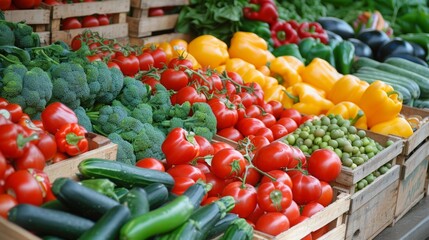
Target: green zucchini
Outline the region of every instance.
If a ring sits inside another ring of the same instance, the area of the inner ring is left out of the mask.
[[[57,199],[62,202],[65,206],[69,208],[75,213],[81,216],[94,220],[98,219],[109,210],[113,207],[120,204],[120,203],[96,191],[89,188],[85,187],[74,181],[68,178],[57,178],[54,182],[52,186],[52,190]]]
[[[128,189],[123,187],[118,187],[120,188],[116,188],[114,189],[115,195],[118,197],[118,201],[121,202],[121,201],[126,195],[129,191]]]
[[[148,201],[150,206],[150,210],[156,209],[157,208],[162,205],[168,201],[169,193],[169,192],[165,185],[160,183],[154,183],[145,187],[144,189],[147,195]]]
[[[57,199],[56,199],[54,200],[53,200],[46,202],[39,207],[41,207],[43,208],[57,210],[66,212],[70,212],[71,210],[65,206],[62,202]]]
[[[56,210],[38,207],[27,204],[20,204],[10,209],[8,216],[8,220],[27,230],[35,233],[40,236],[47,236],[45,235],[53,236],[65,239],[76,239],[93,226],[95,222],[69,213]]]
[[[405,70],[407,70],[420,75],[421,76],[427,78],[429,78],[429,68],[428,68],[402,58],[395,57],[389,58],[383,62],[385,63],[399,67]]]
[[[207,235],[207,239],[213,239],[219,236],[224,233],[230,224],[234,221],[239,218],[237,214],[231,213],[227,213],[224,217],[217,221],[214,226],[210,229]]]
[[[183,194],[184,195],[189,197],[191,202],[193,203],[195,209],[198,209],[201,204],[202,200],[211,187],[211,185],[207,184],[202,181],[197,181],[197,182],[188,188]]]
[[[128,207],[130,211],[133,218],[143,214],[149,212],[150,208],[150,207],[147,195],[144,189],[137,187],[133,187],[127,194],[123,199],[122,204]]]
[[[111,161],[102,159],[94,158],[90,158],[83,161],[77,166],[81,174],[88,178],[107,178],[118,186],[122,187],[131,188],[135,186],[140,187],[144,187],[152,183],[160,183],[164,184],[168,188],[172,188],[174,184],[174,179],[168,173],[150,169],[142,168],[124,163],[115,161]]]
[[[243,240],[248,240],[253,239],[253,227],[249,224],[248,224],[246,220],[242,218],[237,218],[239,219],[234,220],[228,227],[225,232],[224,235],[221,236],[220,240],[238,239]]]
[[[392,74],[388,72],[380,70],[376,68],[370,67],[361,67],[357,72],[357,73],[370,74],[374,76],[374,77],[378,77],[382,78],[390,83],[396,83],[408,89],[411,93],[412,97],[416,99],[420,97],[420,93],[421,94],[419,85],[415,82],[407,79],[398,75]]]
[[[183,224],[178,228],[177,227],[174,231],[163,236],[159,239],[167,240],[169,239],[184,240],[192,239],[197,240],[202,240],[206,239],[209,231],[221,218],[235,206],[235,201],[233,197],[229,196],[226,196],[208,205],[199,208],[191,215],[190,219]]]
[[[429,77],[424,77],[420,75],[408,70],[402,69],[402,67],[398,67],[390,64],[384,63],[381,64],[377,66],[377,70],[378,69],[392,73],[406,78],[415,82],[419,85],[421,92],[421,96],[424,97],[429,97]]]
[[[369,67],[376,67],[381,63],[377,61],[370,58],[364,57],[358,57],[360,58],[355,58],[357,59],[353,62],[352,67],[353,72],[355,72],[362,67],[366,66]]]
[[[416,99],[414,102],[413,106],[417,108],[429,108],[429,98],[425,99]]]
[[[122,205],[117,205],[108,211],[87,231],[79,237],[79,240],[113,240],[118,238],[120,229],[131,217],[130,210],[126,207]]]
[[[130,220],[120,229],[120,239],[134,240],[145,239],[160,234],[169,232],[175,229],[187,221],[193,212],[194,210],[194,205],[187,196],[181,195],[172,201],[154,210]]]

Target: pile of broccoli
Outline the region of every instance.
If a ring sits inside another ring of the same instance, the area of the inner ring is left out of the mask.
[[[4,20],[0,20],[0,46],[8,45],[9,46],[15,46],[21,48],[25,48],[40,47],[40,39],[38,34],[33,31],[32,27],[24,23],[18,22],[11,22]]]

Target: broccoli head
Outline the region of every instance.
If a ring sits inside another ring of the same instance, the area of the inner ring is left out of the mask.
[[[13,32],[11,28],[5,23],[1,21],[0,24],[0,46],[7,45],[13,46],[15,43],[15,37]]]
[[[72,109],[74,109],[80,106],[82,101],[89,98],[90,94],[90,91],[84,69],[81,65],[74,63],[69,62],[65,62],[57,65],[53,65],[50,69],[50,73],[52,78],[53,86],[53,96],[51,101],[59,101],[66,105]]]
[[[111,82],[106,82],[101,89],[102,89],[97,95],[96,102],[99,103],[106,104],[110,104],[113,100],[117,98],[123,87],[124,83],[124,77],[122,73],[119,69],[115,68],[110,68],[109,70],[110,72]]]
[[[152,125],[147,123],[143,123],[144,129],[141,131],[139,133],[132,143],[134,150],[137,159],[147,158],[148,157],[152,157],[158,159],[164,159],[165,156],[161,149],[161,146],[165,139],[165,134],[160,130]]]
[[[156,84],[155,87],[155,91],[154,95],[152,95],[148,103],[153,107],[153,121],[156,123],[160,123],[165,120],[168,119],[169,113],[170,110],[172,106],[170,98],[170,92],[161,84]]]
[[[115,133],[108,134],[108,138],[114,143],[118,145],[116,161],[126,163],[131,165],[135,165],[136,161],[136,157],[134,154],[134,149],[131,143],[128,142],[123,139],[119,134]]]
[[[83,107],[79,107],[73,110],[75,113],[78,119],[78,123],[82,126],[89,132],[93,132],[92,124],[90,119],[88,115],[87,115],[85,110]]]
[[[184,119],[188,118],[191,111],[191,105],[189,101],[187,101],[182,104],[176,104],[171,107],[169,111],[169,117],[177,117],[183,119]]]
[[[40,39],[38,34],[37,33],[33,33],[33,31],[32,27],[24,23],[16,23],[15,28],[13,29],[15,40],[15,46],[19,47],[20,48],[26,48],[39,47],[40,45]]]
[[[147,123],[152,124],[153,120],[153,117],[152,108],[149,104],[145,103],[141,103],[134,108],[131,113],[131,116],[137,119],[143,123]]]
[[[6,98],[9,101],[19,104],[23,109],[23,111],[32,117],[43,111],[52,96],[53,90],[53,85],[49,76],[46,72],[41,69],[36,67],[28,71],[23,65],[10,65],[5,71],[4,79],[2,79],[3,85],[2,89],[0,91],[2,96]]]
[[[114,106],[106,105],[102,107],[101,107],[98,113],[98,118],[96,119],[91,118],[93,125],[93,129],[97,132],[101,134],[106,136],[114,132],[115,132],[119,131],[120,127],[120,122],[128,116],[127,110],[120,106]]]
[[[120,121],[119,126],[118,132],[120,135],[124,140],[132,142],[137,136],[140,132],[144,130],[145,128],[142,122],[135,118],[131,117],[127,117]]]
[[[124,105],[131,110],[141,103],[144,103],[148,101],[150,96],[150,86],[139,81],[134,78],[129,77],[125,77],[124,80],[124,85],[119,95],[119,99],[122,103]]]

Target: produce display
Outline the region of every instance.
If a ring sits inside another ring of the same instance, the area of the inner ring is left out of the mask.
[[[427,1],[402,1],[387,3],[380,1],[334,1],[322,0],[288,1],[263,0],[207,1],[194,0],[173,6],[149,2],[145,4],[133,2],[129,13],[108,11],[84,16],[62,12],[63,17],[53,16],[54,6],[66,7],[95,1],[2,1],[0,15],[0,127],[3,133],[0,141],[0,226],[18,225],[18,229],[42,238],[85,239],[252,239],[256,236],[260,239],[296,235],[303,239],[329,238],[333,234],[349,235],[350,223],[342,216],[347,213],[355,220],[358,206],[378,203],[376,197],[363,198],[370,203],[356,202],[379,182],[400,182],[405,176],[397,169],[407,169],[407,159],[427,158],[421,149],[428,136],[425,131],[429,129],[429,91]],[[110,38],[96,27],[128,21],[140,22],[138,15],[159,20],[159,25],[175,20],[174,33],[170,33],[162,25],[159,32],[136,30],[139,34],[186,34],[188,39],[173,37],[157,41]],[[51,10],[52,30],[50,44],[41,43],[37,25],[8,21],[2,11],[29,11],[40,7]],[[113,158],[87,157],[59,171],[68,171],[67,177],[50,177],[45,168],[95,150],[89,138],[93,135],[103,137],[116,145]],[[383,229],[369,230],[361,231],[369,238]],[[327,220],[333,207],[338,213]],[[53,39],[55,34],[68,36]]]

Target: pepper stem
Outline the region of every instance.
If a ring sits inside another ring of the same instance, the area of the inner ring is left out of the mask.
[[[287,96],[288,97],[293,100],[294,105],[295,104],[300,102],[299,97],[300,96],[295,96],[290,93],[287,91],[283,90]]]
[[[69,145],[77,146],[77,144],[78,144],[80,140],[86,138],[83,136],[79,136],[74,133],[70,133],[66,134],[66,140]]]
[[[16,142],[19,149],[21,149],[28,143],[32,141],[40,139],[39,138],[39,136],[35,133],[25,138],[23,134],[18,134],[17,139],[16,137]]]
[[[364,116],[364,112],[361,110],[359,110],[357,114],[354,118],[350,120],[350,125],[354,126],[359,119]]]

